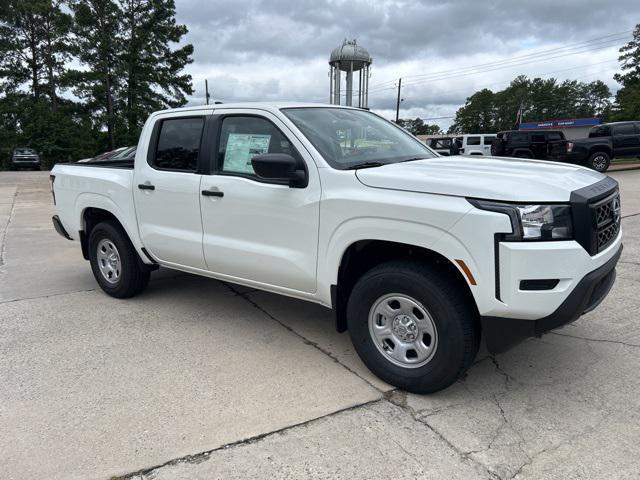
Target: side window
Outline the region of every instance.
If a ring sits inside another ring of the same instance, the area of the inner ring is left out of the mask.
[[[512,143],[520,143],[527,142],[528,140],[527,133],[519,132],[514,132],[510,134],[509,139]]]
[[[548,134],[548,140],[551,141],[557,141],[562,140],[562,137],[560,133],[558,132],[551,132],[549,133]]]
[[[477,136],[470,136],[468,137],[467,138],[467,145],[480,145],[480,141],[481,137]]]
[[[492,143],[496,138],[496,136],[484,136],[483,139],[483,144],[486,145],[491,145]]]
[[[546,140],[545,134],[532,134],[531,137],[531,142],[534,143],[544,143]]]
[[[204,118],[200,117],[196,118],[191,117],[189,118],[177,118],[162,120],[159,131],[155,156],[152,161],[152,166],[159,169],[165,169],[192,172],[196,172],[204,122]]]
[[[622,124],[624,125],[619,125],[615,126],[613,131],[615,136],[620,135],[634,135],[636,132],[633,124]]]
[[[597,127],[593,127],[589,133],[589,138],[602,137],[606,137],[611,135],[610,128],[609,126],[601,126]]]
[[[223,119],[217,153],[218,168],[220,172],[245,176],[256,176],[250,160],[255,156],[268,153],[283,153],[291,155],[295,158],[299,158],[294,146],[289,141],[271,122],[263,118],[250,116],[231,116]]]

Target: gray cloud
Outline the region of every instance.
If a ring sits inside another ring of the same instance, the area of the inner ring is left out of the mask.
[[[200,83],[205,77],[215,86],[214,95],[225,100],[260,100],[283,99],[325,101],[328,95],[327,62],[330,51],[346,37],[354,37],[369,50],[374,59],[372,79],[371,107],[382,110],[393,110],[396,101],[392,82],[383,86],[392,88],[374,90],[375,85],[403,75],[417,75],[456,68],[503,59],[537,50],[561,46],[633,28],[634,19],[640,18],[640,3],[635,0],[618,0],[614,2],[567,0],[540,0],[533,2],[455,0],[421,1],[393,0],[366,1],[320,0],[176,0],[178,21],[187,24],[189,31],[186,40],[195,45],[194,62],[189,68],[196,82],[195,103],[204,97]],[[510,80],[521,72],[534,75],[573,66],[585,68],[558,76],[562,78],[575,78],[595,70],[586,68],[587,64],[616,58],[616,45],[600,51],[530,66],[515,67],[472,77],[463,77],[407,87],[404,106],[412,111],[439,112],[446,106],[453,112],[475,88]],[[601,78],[609,83],[616,66],[614,61]]]

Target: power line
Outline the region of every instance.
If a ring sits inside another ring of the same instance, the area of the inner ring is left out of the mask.
[[[405,87],[415,85],[446,80],[489,72],[511,67],[514,67],[528,65],[534,63],[543,62],[572,55],[591,52],[611,47],[612,45],[605,45],[607,46],[602,46],[585,50],[547,57],[543,59],[533,61],[523,62],[506,65],[498,66],[494,68],[486,69],[475,71],[465,72],[444,76],[431,78],[405,83]],[[376,93],[387,90],[395,90],[396,86],[390,86],[392,87],[387,87],[369,90],[369,93]]]
[[[490,67],[499,65],[542,56],[564,50],[570,50],[581,49],[587,47],[592,47],[594,43],[599,44],[623,40],[633,30],[625,30],[627,31],[618,32],[603,36],[590,39],[585,41],[568,44],[562,47],[556,47],[549,49],[539,51],[495,61],[472,65],[467,67],[446,70],[424,74],[402,75],[404,79],[438,76],[446,74],[457,73],[471,69],[475,70],[481,67]],[[396,82],[396,78],[380,83],[371,85],[371,88],[376,88],[388,84]],[[610,38],[612,37],[621,37],[619,38]]]

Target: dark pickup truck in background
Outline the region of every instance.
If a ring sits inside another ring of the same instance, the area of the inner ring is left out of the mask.
[[[611,159],[617,157],[640,157],[640,122],[632,121],[603,124],[593,127],[590,132],[588,138],[572,140],[567,143],[567,161],[584,165],[598,171],[603,172],[608,169]]]

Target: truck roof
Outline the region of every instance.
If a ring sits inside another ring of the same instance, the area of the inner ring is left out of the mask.
[[[360,108],[320,103],[300,102],[291,102],[278,101],[274,102],[247,102],[223,103],[204,105],[196,105],[170,109],[161,110],[153,113],[155,114],[173,112],[178,112],[198,110],[232,109],[255,108],[272,111],[284,108],[319,107],[332,108],[353,109],[360,110]]]

